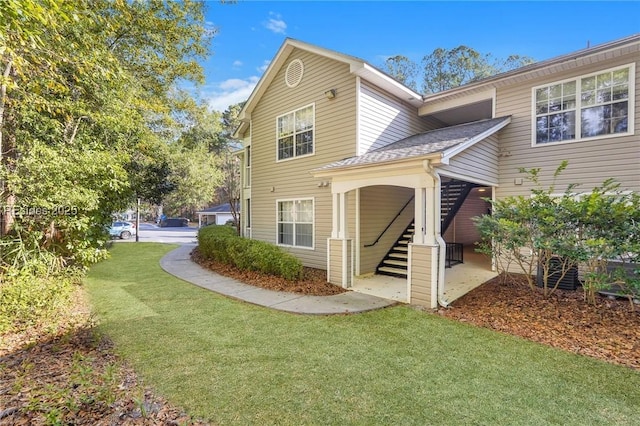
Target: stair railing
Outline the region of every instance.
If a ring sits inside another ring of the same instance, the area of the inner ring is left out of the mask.
[[[452,204],[449,198],[449,193],[450,187],[453,182],[460,182],[458,181],[450,181],[446,187],[446,192],[445,190],[442,197],[447,197],[447,203],[448,211],[445,217],[442,217],[441,226],[441,233],[444,234],[453,220],[456,215],[464,202],[473,188],[479,185],[468,182],[464,182],[460,187],[460,193],[456,199]]]
[[[380,234],[377,238],[373,243],[364,245],[364,247],[370,247],[375,246],[386,232],[398,218],[402,213],[407,206],[413,201],[414,197],[413,195],[389,223],[386,227]]]

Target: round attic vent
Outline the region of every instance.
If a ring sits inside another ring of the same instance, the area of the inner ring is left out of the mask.
[[[285,82],[288,87],[292,88],[297,86],[301,82],[303,75],[304,68],[303,63],[300,59],[296,59],[291,61],[286,70],[285,78]]]

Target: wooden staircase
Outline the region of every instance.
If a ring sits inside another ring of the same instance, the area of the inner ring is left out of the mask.
[[[376,269],[377,274],[385,275],[403,278],[407,278],[408,260],[408,245],[412,240],[415,231],[413,220],[407,227],[392,247],[379,264]],[[453,180],[442,184],[441,201],[441,216],[442,220],[441,233],[443,234],[449,226],[470,192],[477,184],[461,181]],[[445,267],[450,267],[457,263],[462,263],[461,252],[461,247],[454,246],[454,244],[447,244],[447,258],[450,254],[458,260],[452,262],[450,258]]]
[[[452,180],[442,184],[441,189],[441,234],[444,234],[448,228],[472,189],[479,186],[478,184],[456,180]]]
[[[376,272],[379,274],[407,278],[408,254],[408,245],[412,240],[414,232],[414,222],[412,221],[398,239],[391,249],[385,256],[378,266]]]

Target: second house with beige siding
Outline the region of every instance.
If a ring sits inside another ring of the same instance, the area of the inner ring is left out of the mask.
[[[637,35],[531,65],[457,88],[427,96],[416,93],[362,60],[296,40],[286,39],[241,112],[241,124],[234,135],[243,141],[242,235],[277,244],[301,259],[305,266],[326,270],[328,281],[342,287],[382,294],[406,302],[433,308],[446,304],[492,275],[490,259],[478,259],[472,248],[478,237],[471,218],[490,211],[486,198],[530,194],[531,188],[518,169],[542,167],[541,183],[550,183],[554,169],[565,159],[570,165],[556,185],[560,192],[570,183],[581,183],[584,189],[598,185],[606,178],[616,178],[625,189],[640,191],[640,138],[637,129],[640,43]]]

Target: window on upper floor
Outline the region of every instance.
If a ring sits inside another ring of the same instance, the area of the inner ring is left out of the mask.
[[[248,188],[251,187],[251,147],[250,145],[245,147],[245,165],[244,182],[244,186]]]
[[[310,105],[305,107],[281,116],[277,117],[277,160],[284,160],[302,156],[310,155],[314,153],[314,126],[315,116],[314,105]]]
[[[615,68],[548,85],[533,88],[534,118],[534,132],[533,141],[534,145],[580,140],[615,135],[626,135],[632,133],[634,80],[635,68],[633,64]]]
[[[283,200],[277,201],[277,241],[279,245],[282,245],[307,248],[313,248],[313,239],[314,203],[313,199],[298,199],[296,200]]]

